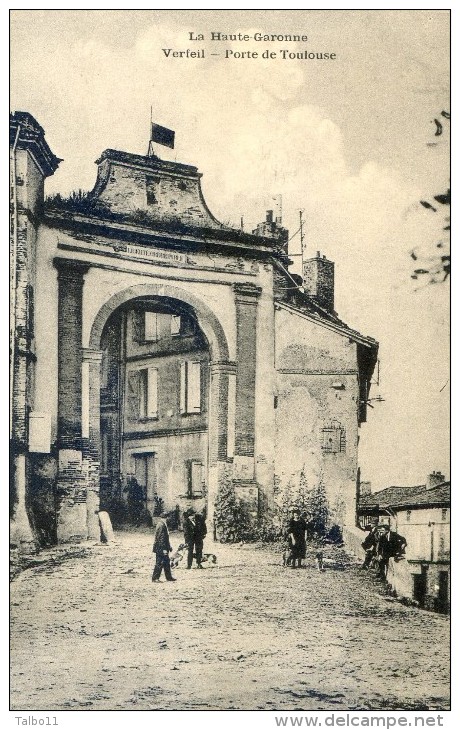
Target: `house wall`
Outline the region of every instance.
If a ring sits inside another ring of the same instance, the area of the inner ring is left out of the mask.
[[[323,479],[334,521],[340,524],[354,525],[355,520],[358,432],[358,409],[359,393],[356,346],[349,338],[296,314],[280,308],[275,311],[276,343],[275,366],[276,370],[277,404],[275,412],[276,431],[275,454],[275,472],[282,486],[291,482],[298,484],[301,471],[304,470],[310,489]],[[323,429],[335,424],[343,430],[341,450],[331,454],[323,448],[327,433]]]
[[[437,507],[421,509],[401,510],[396,511],[396,519],[392,519],[393,529],[406,538],[408,544],[406,550],[407,559],[412,560],[435,562],[442,560],[450,560],[450,508],[444,509]]]
[[[44,177],[28,150],[17,149],[10,159],[11,179],[11,207],[10,272],[11,279],[10,326],[13,330],[13,372],[10,371],[10,407],[12,456],[10,509],[12,542],[25,546],[33,546],[37,533],[35,525],[37,518],[35,511],[36,501],[28,488],[28,483],[35,470],[35,461],[29,450],[29,417],[36,407],[34,396],[35,386],[35,348],[36,274],[37,216],[43,201]]]
[[[256,373],[255,390],[256,394],[255,409],[255,445],[254,449],[255,467],[255,480],[261,491],[259,502],[262,507],[272,507],[274,497],[275,453],[274,447],[276,440],[276,413],[274,407],[274,394],[276,390],[276,378],[274,365],[275,349],[275,314],[273,298],[273,271],[271,266],[265,265],[260,267],[258,277],[258,284],[262,290],[257,307],[256,362]]]
[[[414,576],[420,576],[422,572],[426,572],[426,594],[422,604],[424,608],[437,611],[442,610],[447,611],[450,605],[450,508],[432,507],[410,509],[409,522],[407,518],[409,511],[405,509],[396,511],[396,517],[391,519],[391,528],[406,538],[407,544],[404,561],[396,562],[391,559],[387,579],[390,584],[399,595],[414,599]],[[441,573],[447,573],[447,603],[444,607],[440,606],[440,599]]]
[[[202,510],[206,503],[205,497],[207,490],[206,476],[207,468],[207,433],[196,432],[179,434],[153,435],[147,439],[128,439],[124,441],[123,458],[123,467],[126,473],[135,475],[135,454],[154,454],[156,493],[163,501],[165,509],[172,511],[178,505],[182,513],[191,503],[196,510]],[[203,465],[204,483],[203,497],[191,500],[187,492],[188,482],[187,461],[198,461]],[[150,495],[146,494],[148,498],[147,508],[152,512],[154,504],[149,502]]]

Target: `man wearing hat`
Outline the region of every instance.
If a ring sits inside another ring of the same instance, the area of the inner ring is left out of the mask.
[[[159,582],[160,576],[164,568],[165,577],[167,581],[175,581],[171,573],[169,553],[172,549],[169,539],[169,533],[167,525],[167,513],[163,512],[158,519],[155,530],[154,537],[153,549],[156,559],[152,577],[152,582]]]
[[[405,537],[391,530],[389,524],[383,524],[381,527],[381,533],[378,541],[377,550],[377,555],[379,562],[379,574],[382,579],[386,578],[388,570],[389,558],[399,558],[403,557],[407,545],[407,541]]]
[[[187,563],[187,570],[192,567],[193,558],[195,553],[197,568],[202,569],[202,564],[203,542],[207,532],[206,524],[204,518],[199,514],[195,514],[194,510],[191,508],[184,513],[184,540],[188,548]]]
[[[371,524],[367,525],[365,529],[368,532],[362,544],[362,546],[365,551],[365,557],[360,569],[367,570],[371,566],[372,562],[376,555],[379,535],[378,532],[379,528],[378,521],[374,519]]]

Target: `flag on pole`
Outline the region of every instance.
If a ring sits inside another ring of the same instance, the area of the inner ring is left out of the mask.
[[[151,125],[151,142],[154,142],[170,148],[174,149],[175,132],[164,127],[153,123]]]

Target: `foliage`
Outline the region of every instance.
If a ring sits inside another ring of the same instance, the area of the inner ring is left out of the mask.
[[[297,509],[302,517],[308,520],[311,511],[310,506],[311,501],[310,492],[308,485],[308,481],[305,474],[305,469],[301,470],[298,486],[290,479],[282,494],[280,509],[281,535],[286,535],[289,523],[291,519],[293,509]]]
[[[158,516],[161,515],[164,510],[164,503],[163,499],[156,494],[155,494],[153,498],[154,502],[153,513],[154,516]]]
[[[326,536],[327,541],[333,543],[337,544],[342,543],[343,539],[342,532],[341,528],[336,524],[333,524],[327,533]]]
[[[297,485],[291,478],[283,490],[281,490],[279,503],[270,508],[264,503],[262,495],[258,516],[251,515],[247,505],[238,499],[231,479],[227,476],[220,485],[215,503],[214,517],[216,536],[221,542],[251,542],[255,541],[270,542],[279,542],[286,538],[288,526],[291,519],[293,509],[297,509],[309,525],[309,534],[316,537],[325,538],[333,542],[342,542],[341,530],[337,525],[331,524],[331,515],[322,474],[314,488],[309,488],[304,468],[300,473]]]
[[[126,525],[127,521],[127,505],[125,500],[119,497],[114,497],[108,501],[107,508],[107,512],[108,512],[114,529],[120,528]]]
[[[179,505],[176,505],[173,511],[169,512],[167,516],[167,523],[170,530],[176,530],[180,529],[181,525],[180,520],[180,510]]]
[[[310,493],[310,505],[311,523],[313,532],[322,537],[326,534],[329,521],[329,506],[323,479],[321,474],[317,484]]]
[[[415,249],[411,251],[411,258],[418,263],[411,276],[412,279],[417,280],[421,277],[431,284],[445,281],[450,275],[451,260],[450,253],[450,206],[451,200],[450,187],[444,192],[433,196],[431,201],[421,200],[420,205],[425,209],[435,213],[444,212],[441,236],[436,243],[437,252],[430,256],[423,256]],[[446,122],[450,121],[450,112],[442,111],[439,116],[443,119],[433,119],[436,128],[434,136],[438,138],[444,134]],[[437,146],[438,141],[426,143],[431,147]]]
[[[171,227],[171,217],[163,221],[159,216],[141,208],[136,209],[125,212],[111,210],[110,206],[92,193],[80,189],[64,196],[58,193],[47,196],[45,203],[45,209],[51,213],[55,211],[68,211],[109,221],[137,225],[163,231],[169,231]],[[229,228],[224,225],[218,228],[206,228],[186,223],[177,216],[174,220],[174,229],[176,234],[195,235],[205,238],[233,241],[254,241],[253,235],[238,229]]]
[[[222,542],[237,542],[248,539],[248,537],[251,533],[251,518],[248,508],[237,499],[234,486],[230,479],[227,477],[222,480],[219,486],[214,509],[214,520],[217,538]]]
[[[45,206],[54,209],[64,209],[75,211],[75,212],[86,213],[92,212],[96,207],[97,201],[89,192],[79,189],[78,191],[73,191],[67,196],[63,196],[59,193],[54,194],[46,197]]]

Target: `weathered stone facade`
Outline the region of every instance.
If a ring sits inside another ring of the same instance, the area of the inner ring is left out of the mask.
[[[46,145],[43,132],[29,114],[12,115],[13,196],[24,195],[24,224],[32,226],[28,256],[21,258],[22,225],[12,227],[16,324],[14,335],[13,450],[17,453],[14,472],[14,524],[24,523],[30,539],[37,534],[37,501],[29,502],[39,475],[46,494],[38,503],[54,505],[55,537],[64,541],[98,537],[97,510],[127,500],[127,483],[134,477],[143,490],[146,510],[151,514],[160,503],[169,510],[193,505],[206,509],[209,522],[220,481],[231,478],[239,495],[266,509],[273,505],[278,486],[306,474],[312,488],[321,477],[337,522],[354,522],[359,424],[365,419],[368,391],[378,344],[345,326],[333,311],[333,264],[322,257],[304,269],[305,282],[291,275],[286,251],[287,231],[270,216],[252,235],[228,228],[213,218],[201,194],[200,175],[195,167],[107,149],[99,159],[96,186],[89,195],[43,201],[43,181],[59,164]],[[32,126],[48,158],[48,168],[33,167],[33,146],[19,134],[22,146],[13,143],[22,119]],[[34,336],[34,376],[27,379],[20,367],[23,328]],[[35,292],[33,313],[26,314],[25,293],[30,285]],[[33,445],[29,434],[31,422],[39,433]]]

